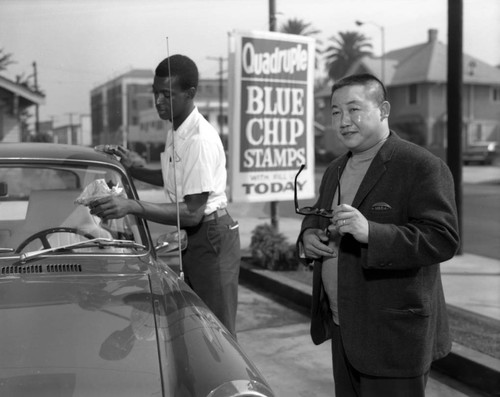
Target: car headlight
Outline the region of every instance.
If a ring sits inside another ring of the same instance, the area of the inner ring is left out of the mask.
[[[213,390],[207,397],[275,397],[274,393],[266,386],[261,383],[256,381],[242,380],[238,380],[225,383]]]
[[[492,142],[488,144],[487,149],[490,152],[495,152],[497,148],[497,144],[494,142]]]

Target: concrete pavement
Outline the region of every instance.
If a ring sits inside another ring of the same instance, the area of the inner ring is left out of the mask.
[[[447,303],[482,315],[500,321],[500,260],[465,253],[457,256],[443,263],[441,267],[443,285]],[[241,217],[234,215],[240,224],[240,232],[241,246],[245,255],[249,255],[249,249],[252,232],[257,225],[271,222],[268,218],[259,218]],[[279,218],[279,230],[292,243],[296,241],[300,228],[300,218]],[[235,214],[230,205],[228,210],[233,214]]]
[[[272,297],[261,291],[255,292],[243,282],[239,290],[239,302],[237,322],[238,341],[263,374],[275,392],[276,397],[292,396],[297,397],[335,397],[330,347],[328,342],[318,346],[313,345],[309,335],[309,318],[307,314],[293,309],[276,301],[276,296]],[[477,391],[450,377],[432,370],[426,389],[426,397],[486,397],[483,393]]]

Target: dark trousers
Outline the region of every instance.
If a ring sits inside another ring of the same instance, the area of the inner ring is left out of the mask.
[[[366,375],[359,372],[348,362],[344,349],[339,326],[335,325],[333,330],[332,345],[332,356],[335,387],[335,395],[341,397],[425,397],[425,389],[429,372],[416,377],[406,378],[398,378],[378,377]]]
[[[234,337],[236,337],[236,317],[238,298],[238,283],[241,255],[240,248],[239,225],[228,214],[202,223],[194,227],[186,229],[188,236],[188,245],[183,255],[183,269],[185,273],[185,280]]]

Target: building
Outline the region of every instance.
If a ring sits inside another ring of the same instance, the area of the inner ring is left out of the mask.
[[[51,121],[51,127],[48,132],[52,137],[54,143],[79,145],[84,146],[92,146],[91,125],[91,120],[89,115],[80,115],[78,120],[74,120],[72,116],[68,123],[63,123],[55,126]]]
[[[136,69],[115,78],[93,89],[91,93],[92,144],[121,144],[139,153],[148,161],[158,161],[159,155],[163,150],[167,132],[170,127],[170,123],[160,120],[156,113],[152,91],[153,71]],[[220,132],[223,143],[227,142],[228,127],[227,106],[227,85],[225,79],[200,79],[195,101],[199,110]]]
[[[438,31],[430,28],[426,42],[386,53],[383,59],[364,57],[352,65],[347,74],[368,72],[381,77],[382,62],[385,62],[385,81],[391,106],[390,127],[403,137],[425,147],[444,158],[447,144],[447,46],[438,40]],[[482,142],[500,142],[500,70],[474,57],[463,54],[463,132],[464,146]],[[340,151],[334,138],[327,137],[332,128],[326,123],[325,144],[333,150]],[[316,94],[317,101],[323,101],[329,105],[330,88]],[[329,113],[329,107],[324,105],[325,111]]]
[[[28,138],[26,111],[32,107],[41,105],[45,103],[45,96],[38,92],[34,91],[25,85],[14,82],[0,75],[0,142],[20,142]]]
[[[154,73],[150,70],[133,70],[115,78],[91,90],[92,145],[105,144],[120,144],[127,146],[139,137],[139,113],[144,110],[153,108],[153,97],[151,91],[151,86]]]

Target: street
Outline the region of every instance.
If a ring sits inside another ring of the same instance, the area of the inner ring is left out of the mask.
[[[464,252],[470,253],[500,260],[500,182],[495,184],[465,184],[463,191],[463,231],[462,235]],[[498,171],[500,174],[500,167]]]

